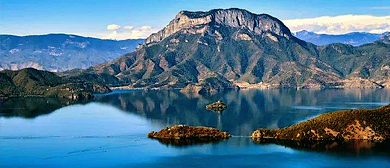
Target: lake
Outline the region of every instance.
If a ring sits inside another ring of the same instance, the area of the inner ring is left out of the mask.
[[[256,128],[280,128],[306,120],[327,112],[344,109],[374,108],[389,104],[390,100],[390,90],[381,89],[377,90],[304,90],[272,89],[270,90],[252,90],[230,91],[206,96],[183,94],[178,91],[164,91],[158,90],[144,91],[140,90],[132,91],[115,91],[109,94],[97,95],[92,101],[74,102],[45,98],[31,98],[2,100],[0,108],[0,167],[161,167],[327,167],[390,167],[390,145],[386,143],[356,142],[346,143],[309,145],[282,143],[255,143],[248,137]],[[177,146],[163,143],[152,139],[148,139],[146,135],[151,131],[156,131],[175,124],[183,124],[215,127],[223,131],[227,131],[235,136],[227,140],[215,143]],[[216,113],[205,109],[206,105],[221,99],[229,107],[221,113]]]

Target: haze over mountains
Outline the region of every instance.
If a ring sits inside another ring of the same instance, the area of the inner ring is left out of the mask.
[[[349,44],[355,46],[357,46],[374,42],[380,39],[388,33],[377,34],[362,32],[355,32],[344,34],[337,35],[323,34],[319,34],[315,33],[304,30],[294,33],[295,36],[302,40],[318,45],[325,45],[334,43],[338,43]]]
[[[143,39],[136,39],[116,41],[117,40],[105,40],[80,36],[63,34],[50,34],[48,35],[16,36],[8,35],[0,35],[0,69],[9,69],[16,70],[29,67],[51,71],[62,71],[77,68],[85,68],[114,59],[124,54],[132,51],[136,48],[138,44],[143,43]]]
[[[295,37],[285,25],[278,19],[266,14],[255,14],[245,10],[232,8],[234,9],[218,9],[205,12],[196,12],[182,11],[164,28],[148,37],[142,47],[111,62],[92,67],[84,72],[112,75],[132,87],[182,88],[191,84],[201,84],[209,78],[217,78],[223,81],[230,81],[237,84],[247,83],[256,84],[260,87],[324,88],[357,87],[382,87],[389,86],[388,80],[390,73],[390,49],[389,36],[385,36],[381,39],[372,43],[357,47],[345,44],[334,44],[319,46],[301,40]]]

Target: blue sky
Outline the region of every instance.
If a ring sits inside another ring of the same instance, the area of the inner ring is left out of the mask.
[[[238,1],[220,0],[146,0],[139,1],[131,0],[16,0],[0,0],[0,34],[28,35],[33,34],[64,33],[69,33],[104,38],[111,38],[118,39],[139,37],[143,38],[149,34],[158,30],[165,26],[180,10],[201,11],[205,11],[217,8],[229,8],[233,7],[246,9],[254,13],[267,13],[287,22],[289,27],[291,26],[293,31],[297,31],[301,29],[306,29],[322,33],[329,33],[338,34],[350,31],[354,31],[383,32],[390,28],[390,6],[390,0],[285,0],[242,0]],[[333,26],[335,22],[349,22],[352,18],[358,20],[363,19],[359,24],[366,19],[370,21],[375,20],[371,25],[360,25],[360,27],[351,27],[354,23],[347,25],[340,23],[332,29],[325,29],[326,26]],[[114,24],[120,28],[108,30],[107,25]],[[317,22],[319,20],[328,22],[320,25],[312,25],[313,22]],[[301,20],[306,18],[315,19],[313,20]],[[368,30],[368,26],[375,27]],[[125,25],[129,29],[123,29]],[[337,29],[343,29],[343,31],[337,31]],[[360,16],[367,16],[363,18]]]

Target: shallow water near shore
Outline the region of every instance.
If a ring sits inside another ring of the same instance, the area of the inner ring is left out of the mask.
[[[255,143],[248,137],[256,128],[280,128],[306,120],[327,112],[344,109],[374,108],[389,104],[390,100],[390,90],[300,90],[274,89],[272,90],[250,90],[232,91],[206,96],[183,94],[177,91],[154,90],[150,91],[118,91],[105,95],[98,95],[91,101],[78,104],[48,99],[22,99],[2,100],[0,108],[0,167],[218,167],[251,167],[256,166],[269,167],[390,167],[390,145],[386,143],[356,142],[348,144],[321,144],[314,147],[300,144],[280,143]],[[147,133],[161,129],[176,124],[211,126],[235,135],[228,140],[215,143],[184,146],[177,146],[167,145],[146,137]],[[205,105],[221,99],[228,107],[221,114],[206,110]]]

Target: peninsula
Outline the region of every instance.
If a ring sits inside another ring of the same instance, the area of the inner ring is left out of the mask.
[[[390,139],[390,105],[370,110],[365,109],[347,110],[338,111],[324,114],[318,117],[287,127],[279,129],[258,129],[252,133],[251,137],[254,141],[271,140],[282,140],[305,141],[338,141],[361,140],[380,142]]]
[[[6,70],[0,71],[0,98],[21,97],[52,97],[69,99],[73,100],[90,99],[94,93],[104,93],[112,91],[106,86],[101,84],[84,81],[72,81],[66,78],[60,77],[55,74],[51,72],[29,68],[16,71]]]

